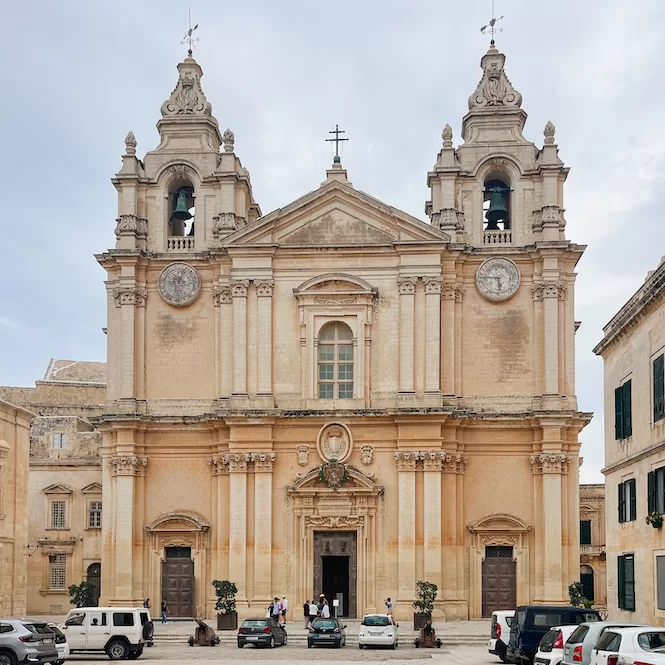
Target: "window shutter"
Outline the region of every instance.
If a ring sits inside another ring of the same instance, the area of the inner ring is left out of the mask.
[[[636,479],[632,479],[628,482],[630,501],[630,521],[633,521],[637,519],[636,508]]]
[[[631,405],[632,381],[628,380],[622,387],[623,395],[623,404],[622,408],[623,412],[623,437],[626,438],[632,435],[632,418]]]
[[[618,486],[618,520],[620,523],[624,522],[625,508],[625,486],[622,482]]]
[[[648,473],[648,512],[650,513],[656,511],[656,493],[655,472],[652,471]]]
[[[635,611],[635,596],[634,573],[634,558],[633,554],[628,556],[624,556],[624,571],[625,589],[624,593],[625,605],[625,609],[631,611]]]
[[[622,407],[623,403],[622,396],[622,388],[621,386],[615,389],[615,439],[619,440],[623,439],[623,416]]]
[[[580,520],[580,544],[585,545],[591,545],[591,520]]]
[[[619,555],[617,562],[618,564],[617,568],[618,576],[618,605],[619,609],[624,609],[625,603],[625,576],[624,557]]]
[[[665,356],[661,355],[653,361],[653,382],[654,404],[654,423],[665,416],[665,397],[664,393],[665,389]]]

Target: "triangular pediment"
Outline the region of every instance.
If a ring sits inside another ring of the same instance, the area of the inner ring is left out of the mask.
[[[354,188],[346,182],[331,182],[284,207],[272,212],[253,223],[224,238],[223,245],[229,248],[251,245],[275,245],[288,247],[329,246],[389,246],[400,243],[446,243],[451,240],[447,234],[416,218],[392,207]]]
[[[42,490],[46,494],[72,494],[73,490],[69,487],[63,484],[53,484]]]
[[[102,494],[102,486],[98,483],[95,482],[88,485],[81,490],[82,493],[87,494]]]

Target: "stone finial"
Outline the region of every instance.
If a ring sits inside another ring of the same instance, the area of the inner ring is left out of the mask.
[[[230,129],[226,129],[222,135],[222,139],[224,147],[224,152],[233,152],[235,139],[234,134]]]
[[[451,126],[447,122],[442,132],[443,146],[445,148],[452,148],[452,140],[453,134]]]
[[[210,116],[213,108],[204,95],[201,85],[202,70],[193,58],[189,57],[178,65],[179,76],[176,86],[168,99],[162,104],[161,113],[163,117],[202,115]]]
[[[544,142],[545,145],[550,145],[554,144],[555,127],[553,123],[548,120],[546,124],[543,132],[545,137]]]
[[[469,98],[468,103],[469,111],[475,108],[494,107],[520,108],[522,103],[522,95],[514,89],[504,70],[505,56],[492,46],[481,60],[481,66],[483,70],[483,75],[474,93]]]
[[[137,142],[134,133],[130,130],[127,134],[125,138],[125,151],[127,155],[135,155],[136,153]]]

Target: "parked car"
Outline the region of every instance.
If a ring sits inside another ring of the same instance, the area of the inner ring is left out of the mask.
[[[18,663],[31,663],[40,664],[58,661],[58,653],[55,643],[55,636],[46,623],[27,619],[0,619],[0,664],[14,665]]]
[[[262,646],[274,648],[276,644],[283,645],[287,645],[288,637],[285,627],[273,618],[262,618],[248,619],[244,620],[238,630],[237,641],[238,648],[242,648],[248,644],[252,644],[256,646]]]
[[[561,665],[589,665],[592,651],[602,634],[609,629],[635,626],[636,627],[643,624],[628,623],[628,622],[597,621],[595,622],[580,624],[568,639],[564,646],[564,657]]]
[[[511,623],[509,644],[506,656],[508,660],[520,664],[525,663],[532,664],[540,641],[553,626],[576,625],[585,622],[600,621],[600,615],[596,611],[578,607],[568,606],[521,606],[516,609],[515,615]]]
[[[136,659],[142,655],[144,646],[153,641],[154,627],[147,608],[91,607],[70,610],[66,618],[59,626],[66,636],[71,653],[104,651],[111,660]]]
[[[590,665],[618,665],[618,654],[626,654],[644,653],[654,649],[665,646],[665,628],[652,626],[641,626],[637,627],[617,628],[605,631],[591,652]]]
[[[553,628],[546,633],[541,640],[533,662],[538,665],[560,665],[563,659],[564,653],[564,644],[577,627],[574,625],[567,625]]]
[[[58,654],[58,660],[50,664],[52,665],[63,665],[63,664],[70,654],[70,649],[65,634],[53,623],[48,623],[49,629],[55,634],[55,644]]]
[[[510,626],[516,610],[503,610],[501,611],[493,611],[491,619],[491,635],[488,644],[488,650],[490,654],[497,655],[503,663],[508,662],[506,655],[510,634]]]
[[[346,630],[347,626],[342,624],[340,620],[336,618],[317,618],[312,621],[309,630],[307,642],[308,647],[329,645],[340,648],[346,644]]]
[[[359,633],[359,650],[369,646],[387,646],[396,649],[398,645],[398,626],[394,621],[392,615],[382,614],[368,614],[363,616]]]
[[[633,654],[619,654],[617,657],[617,665],[665,665],[665,648],[657,648],[647,653],[642,652]]]

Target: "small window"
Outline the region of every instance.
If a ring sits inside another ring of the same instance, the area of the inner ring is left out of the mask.
[[[618,557],[618,608],[629,611],[635,611],[635,594],[634,571],[634,555],[623,555]]]
[[[351,399],[354,395],[354,358],[353,335],[351,329],[345,324],[341,322],[335,322],[324,325],[319,334],[318,347],[318,396],[322,399]]]
[[[637,517],[636,492],[636,479],[630,479],[618,485],[618,520],[620,523],[634,521]]]
[[[628,380],[623,384],[615,389],[615,439],[622,440],[632,435],[632,381]]]
[[[66,554],[51,554],[49,557],[49,580],[51,589],[66,589]]]
[[[67,618],[65,622],[65,626],[80,626],[84,625],[85,617],[85,613],[81,612],[72,612]]]
[[[149,622],[150,621],[149,616],[147,612],[141,612],[139,616],[140,616],[140,621],[142,626]]]
[[[580,520],[580,545],[591,545],[591,520]]]
[[[66,434],[61,432],[53,432],[53,449],[64,449],[66,446]]]
[[[665,363],[665,356],[662,354],[653,361],[653,396],[654,402],[653,406],[654,422],[661,420],[665,415]]]
[[[665,632],[650,632],[646,633],[642,633],[638,635],[637,642],[641,649],[648,651],[665,646]]]
[[[129,612],[113,612],[113,626],[128,627],[134,626],[134,617],[133,613]]]
[[[613,632],[607,631],[601,637],[598,641],[595,648],[599,651],[618,651],[621,643],[621,635]]]
[[[7,623],[0,623],[0,633],[5,633],[12,632],[14,629],[12,625]]]
[[[88,617],[90,626],[107,626],[107,614],[104,612],[91,612]]]
[[[56,500],[51,502],[51,529],[62,529],[66,528],[66,501],[62,500]]]
[[[102,501],[89,501],[88,520],[88,528],[101,528],[102,510]]]
[[[575,629],[568,639],[566,643],[574,644],[578,644],[583,642],[585,637],[589,630],[589,627],[581,625]]]
[[[660,467],[648,473],[648,512],[650,513],[655,511],[661,514],[665,513],[665,467]]]

